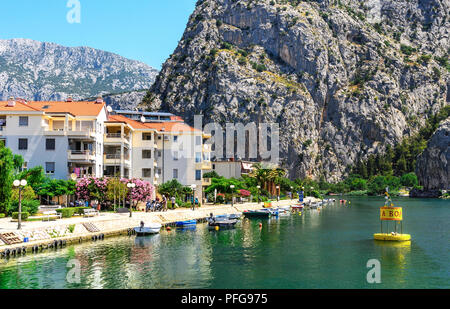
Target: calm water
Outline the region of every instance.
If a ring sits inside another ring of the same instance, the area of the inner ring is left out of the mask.
[[[120,237],[100,242],[71,246],[61,250],[9,260],[0,259],[0,288],[208,288],[441,288],[450,288],[450,201],[400,198],[395,200],[397,206],[404,206],[404,232],[411,233],[413,240],[409,246],[372,241],[373,233],[379,231],[379,208],[383,202],[383,198],[351,198],[351,205],[347,207],[336,205],[328,206],[321,211],[305,211],[302,216],[296,215],[263,221],[262,230],[258,225],[259,221],[242,220],[234,231],[209,231],[204,223],[193,230],[175,230],[144,238]],[[366,264],[369,259],[378,259],[381,263],[381,284],[368,284],[366,280],[367,271]],[[81,284],[66,283],[67,261],[77,258],[81,264]]]

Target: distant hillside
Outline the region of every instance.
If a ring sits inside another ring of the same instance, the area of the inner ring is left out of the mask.
[[[70,95],[75,99],[81,99],[105,94],[147,89],[152,85],[157,74],[157,70],[141,62],[130,60],[112,53],[87,47],[66,47],[51,43],[40,42],[27,39],[13,39],[9,40],[0,40],[0,100],[6,100],[10,96],[24,98],[30,100],[61,100]]]

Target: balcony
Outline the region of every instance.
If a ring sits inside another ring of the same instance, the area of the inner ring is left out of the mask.
[[[122,156],[119,154],[105,154],[104,157],[104,164],[107,165],[111,165],[116,166],[121,165],[122,160]],[[131,166],[130,155],[124,155],[123,158],[125,165]]]
[[[196,162],[195,167],[198,171],[199,169],[204,170],[211,170],[212,168],[212,163],[209,161],[204,161],[200,163],[197,163]]]
[[[73,150],[69,150],[68,153],[68,160],[70,161],[83,162],[87,162],[91,163],[91,162],[95,161],[95,152],[87,150],[85,151]]]
[[[203,178],[202,181],[202,186],[206,186],[206,187],[211,185],[212,183],[212,182],[211,178]]]
[[[45,130],[44,133],[45,136],[64,136],[66,135],[66,131],[63,130],[65,129],[56,129],[54,130]]]
[[[86,130],[76,131],[70,131],[72,130],[66,131],[69,138],[78,139],[76,138],[87,139],[95,139],[96,135],[96,131],[91,129],[84,129]]]
[[[104,143],[113,144],[122,144],[122,142],[127,143],[125,144],[130,144],[130,135],[124,135],[124,137],[123,139],[121,133],[106,133],[108,134],[104,134]]]

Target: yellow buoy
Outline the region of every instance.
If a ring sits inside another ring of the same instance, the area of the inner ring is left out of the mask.
[[[382,233],[378,233],[373,235],[375,240],[388,241],[410,241],[411,239],[411,235],[407,234],[394,234]]]

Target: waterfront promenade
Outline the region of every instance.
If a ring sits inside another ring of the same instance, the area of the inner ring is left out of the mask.
[[[245,204],[225,205],[206,205],[194,210],[186,208],[180,208],[163,212],[153,212],[149,213],[141,212],[133,212],[131,219],[128,213],[121,214],[113,213],[100,213],[99,216],[87,218],[81,217],[75,217],[67,219],[59,219],[55,221],[43,221],[23,222],[21,231],[17,231],[17,222],[12,222],[10,218],[0,219],[0,233],[12,232],[22,239],[27,237],[30,241],[12,245],[7,245],[0,241],[0,253],[8,249],[21,248],[25,247],[27,251],[36,246],[46,246],[60,240],[69,243],[73,243],[93,240],[100,235],[105,237],[126,234],[133,228],[139,226],[142,220],[145,224],[154,223],[159,223],[165,226],[170,225],[178,221],[190,220],[194,219],[199,220],[209,217],[212,212],[215,215],[232,214],[241,213],[246,210],[254,210],[263,208],[263,203],[243,203]],[[277,202],[271,202],[273,207],[292,205],[297,201],[285,200]],[[316,199],[309,197],[305,201],[316,201]]]

